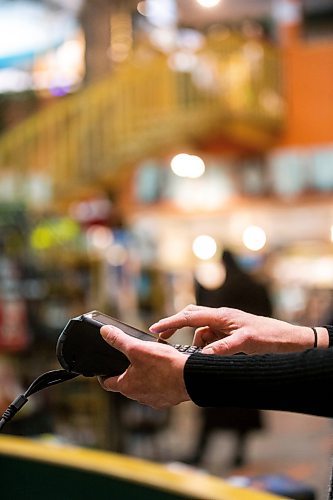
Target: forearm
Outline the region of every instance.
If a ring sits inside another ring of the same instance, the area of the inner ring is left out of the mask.
[[[191,399],[199,406],[237,407],[287,411],[333,417],[333,407],[329,396],[333,383],[333,348],[326,349],[312,349],[299,353],[279,354],[223,356],[197,354],[189,357],[185,365],[184,376],[187,391]]]

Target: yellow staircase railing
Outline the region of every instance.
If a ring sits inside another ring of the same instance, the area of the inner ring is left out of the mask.
[[[195,69],[189,72],[171,70],[166,56],[155,53],[154,57],[141,58],[135,54],[130,62],[116,70],[106,79],[52,104],[5,133],[0,139],[0,171],[13,171],[20,181],[33,173],[41,172],[52,180],[54,191],[66,197],[72,193],[72,186],[86,185],[95,182],[120,182],[122,174],[137,161],[145,156],[164,151],[170,146],[187,143],[197,138],[209,137],[211,133],[229,136],[241,143],[248,141],[261,147],[274,138],[282,123],[282,115],[278,54],[272,48],[262,43],[245,40],[240,37],[230,36],[227,41],[215,37],[207,47],[198,54]]]

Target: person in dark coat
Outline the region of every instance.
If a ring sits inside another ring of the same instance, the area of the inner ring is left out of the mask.
[[[242,270],[232,252],[224,249],[221,258],[225,271],[225,279],[221,286],[215,289],[206,289],[195,279],[195,291],[197,305],[219,308],[223,306],[238,309],[261,316],[272,316],[272,304],[267,287]],[[246,452],[247,438],[252,431],[258,431],[264,428],[262,412],[256,409],[222,408],[211,408],[207,407],[202,409],[202,423],[194,452],[190,459],[185,460],[194,465],[199,465],[206,451],[209,439],[216,430],[228,430],[233,432],[235,437],[235,443],[233,455],[231,459],[231,467],[243,466],[246,462]]]

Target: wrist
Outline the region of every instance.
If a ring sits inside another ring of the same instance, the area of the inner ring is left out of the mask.
[[[323,327],[315,327],[315,329],[317,332],[317,347],[320,348],[328,348],[329,346],[329,337],[327,328]]]
[[[329,348],[329,339],[328,330],[324,327],[301,327],[301,334],[300,336],[301,340],[301,344],[304,349],[310,349],[315,347],[320,348]]]

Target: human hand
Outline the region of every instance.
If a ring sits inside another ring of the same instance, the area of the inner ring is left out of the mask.
[[[171,346],[156,342],[149,342],[136,339],[126,334],[117,328],[108,325],[101,328],[101,334],[106,342],[126,355],[130,362],[129,366],[122,375],[106,378],[99,378],[100,383],[105,390],[122,393],[126,397],[157,409],[166,408],[190,399],[186,390],[183,375],[183,371],[187,356],[179,352]]]
[[[225,307],[217,308],[189,305],[178,313],[167,318],[162,319],[150,327],[151,332],[160,334],[161,338],[167,339],[177,330],[184,327],[196,327],[193,344],[203,348],[203,353],[210,354],[230,355],[242,352],[247,354],[280,353],[301,351],[314,346],[314,334],[312,328],[299,326],[271,318],[250,314],[240,310]],[[318,347],[328,347],[328,334],[326,328],[318,327]]]

